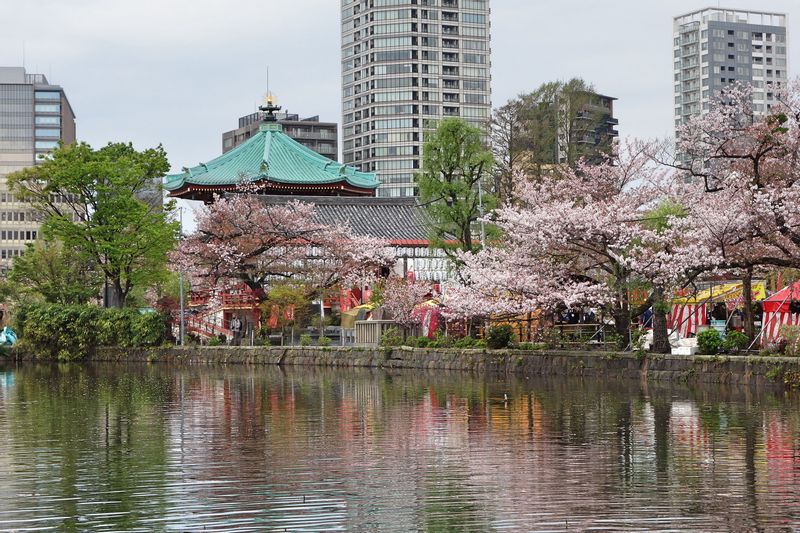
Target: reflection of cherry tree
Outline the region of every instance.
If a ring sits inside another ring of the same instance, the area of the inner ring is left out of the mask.
[[[174,263],[188,273],[194,286],[209,289],[225,289],[244,284],[254,290],[267,288],[272,281],[290,279],[303,283],[318,292],[336,285],[348,286],[369,284],[375,279],[381,267],[390,265],[394,255],[385,242],[377,239],[355,235],[346,226],[328,226],[314,222],[314,205],[294,201],[283,205],[265,205],[255,196],[238,194],[217,199],[198,214],[196,231],[182,242],[173,256]]]

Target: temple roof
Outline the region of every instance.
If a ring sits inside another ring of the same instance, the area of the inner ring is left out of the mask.
[[[328,196],[292,196],[258,195],[259,200],[268,205],[282,205],[290,201],[299,201],[315,205],[315,221],[321,224],[329,225],[346,224],[358,235],[385,239],[396,245],[427,246],[432,222],[425,208],[418,203],[415,198],[336,197]]]
[[[321,155],[297,142],[282,132],[280,125],[273,123],[263,123],[255,135],[239,146],[208,162],[165,177],[164,187],[173,196],[191,196],[192,191],[233,191],[240,182],[247,180],[262,184],[262,190],[273,188],[277,191],[302,191],[306,185],[309,190],[319,189],[340,190],[345,194],[373,194],[379,183],[375,174],[361,172],[352,167],[340,164]]]

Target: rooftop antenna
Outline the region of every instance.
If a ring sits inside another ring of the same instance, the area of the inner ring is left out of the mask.
[[[23,39],[22,46],[22,64],[24,70],[26,66],[26,44],[24,40]]]

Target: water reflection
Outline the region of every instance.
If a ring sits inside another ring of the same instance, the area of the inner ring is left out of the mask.
[[[494,380],[464,375],[235,367],[174,369],[163,366],[53,365],[0,369],[0,530],[261,531],[379,530],[384,531],[598,530],[789,531],[800,526],[800,414],[797,395],[730,388],[663,386],[627,381],[604,383],[556,379]]]

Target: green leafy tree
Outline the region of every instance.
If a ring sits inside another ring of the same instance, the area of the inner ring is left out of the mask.
[[[160,190],[160,179],[169,168],[163,147],[136,151],[131,144],[120,143],[110,144],[94,151],[86,142],[60,147],[38,165],[12,174],[8,178],[9,185],[18,196],[31,203],[44,215],[43,232],[47,237],[60,239],[69,248],[77,250],[81,258],[91,261],[106,278],[109,290],[108,305],[122,308],[134,287],[147,286],[164,275],[167,254],[175,244],[178,227],[172,216],[174,205],[153,201],[154,191]]]
[[[482,198],[484,214],[495,208],[495,196],[487,192],[486,186],[491,177],[492,155],[482,144],[481,131],[460,119],[449,118],[442,121],[426,141],[423,152],[423,169],[417,178],[421,200],[426,205],[433,224],[431,239],[433,245],[444,250],[447,255],[453,259],[455,250],[472,251],[476,250],[476,223],[480,216],[479,182],[483,190]]]
[[[93,263],[77,250],[66,246],[61,241],[41,239],[27,245],[23,255],[14,258],[13,267],[9,274],[9,281],[18,285],[21,291],[29,291],[39,295],[48,303],[57,303],[67,305],[87,303],[91,298],[99,296],[102,283],[102,276]]]
[[[304,284],[291,281],[277,282],[271,285],[264,300],[261,304],[262,316],[269,318],[275,310],[277,319],[277,325],[282,331],[287,327],[303,327],[309,324],[311,320],[310,306],[314,288]]]

